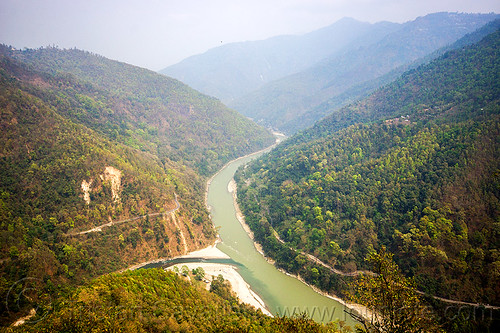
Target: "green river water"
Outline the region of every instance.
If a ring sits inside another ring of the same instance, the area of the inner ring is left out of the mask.
[[[296,313],[306,312],[317,321],[326,322],[339,319],[352,326],[354,325],[352,318],[344,312],[345,307],[341,303],[317,293],[310,287],[295,278],[282,273],[274,266],[268,263],[264,258],[255,248],[252,241],[237,219],[232,195],[228,190],[228,185],[238,167],[263,154],[260,153],[231,162],[212,179],[208,191],[208,203],[213,221],[218,230],[222,242],[217,245],[220,250],[227,254],[237,263],[238,270],[244,279],[263,300],[271,312],[276,315],[292,315]]]

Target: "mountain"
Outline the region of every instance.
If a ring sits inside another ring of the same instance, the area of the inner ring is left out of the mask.
[[[393,80],[408,66],[420,58],[425,57],[437,50],[476,30],[498,16],[493,14],[479,14],[436,13],[421,17],[401,25],[394,31],[390,31],[381,39],[367,40],[365,44],[355,45],[329,56],[303,71],[274,81],[229,104],[243,114],[265,124],[289,133],[306,128],[324,116],[326,112],[318,112],[317,108],[329,101],[335,106],[342,106]],[[402,70],[392,72],[403,66]]]
[[[34,293],[39,297],[57,298],[73,286],[82,284],[90,278],[118,270],[144,261],[181,254],[214,242],[215,232],[204,203],[206,178],[229,160],[264,147],[275,141],[271,134],[212,98],[201,94],[176,80],[155,73],[78,50],[41,49],[18,51],[2,45],[0,49],[0,253],[0,293],[5,300],[18,281],[29,279],[42,282]],[[1,303],[1,324],[6,324],[29,305]]]
[[[405,275],[413,277],[419,289],[431,295],[475,303],[500,304],[500,259],[498,255],[500,204],[500,30],[496,30],[478,43],[448,52],[428,64],[409,71],[392,83],[381,88],[365,99],[350,105],[287,140],[269,154],[240,169],[236,176],[239,202],[247,221],[267,255],[276,261],[277,266],[301,277],[324,290],[341,294],[345,291],[345,277],[338,274],[338,270],[348,273],[366,269],[366,254],[385,245],[391,252]]]
[[[203,54],[190,57],[177,64],[167,67],[159,72],[179,79],[202,92],[216,97],[227,103],[256,89],[273,80],[301,71],[327,56],[342,49],[348,45],[355,45],[362,44],[368,40],[377,40],[397,28],[399,24],[384,22],[373,24],[358,21],[349,18],[345,18],[327,27],[301,36],[280,36],[261,41],[233,43],[212,49]]]
[[[92,281],[72,292],[70,296],[51,304],[51,310],[29,320],[22,326],[10,328],[8,332],[105,332],[109,331],[128,332],[272,332],[280,333],[285,332],[310,333],[315,332],[342,332],[333,324],[323,325],[304,317],[289,318],[285,317],[269,317],[247,305],[238,303],[237,298],[232,295],[226,281],[215,278],[211,284],[210,291],[205,290],[205,282],[197,281],[189,282],[175,274],[158,269],[143,269],[124,273],[106,275]]]
[[[44,48],[36,50],[15,51],[12,56],[38,70],[57,76],[69,75],[79,79],[82,83],[98,91],[92,91],[92,100],[86,101],[92,117],[84,117],[78,114],[71,114],[72,119],[77,119],[113,139],[118,139],[138,149],[157,154],[162,158],[177,161],[181,160],[205,176],[212,174],[228,161],[272,142],[271,135],[213,98],[204,95],[176,80],[148,70],[111,60],[79,50],[60,50],[56,48]],[[108,102],[110,111],[99,104]]]
[[[427,63],[436,58],[451,50],[459,49],[465,46],[476,43],[488,35],[500,28],[500,18],[488,23],[484,26],[472,33],[466,35],[454,43],[444,47],[408,65],[401,66],[380,77],[355,86],[313,108],[286,124],[286,128],[291,132],[295,132],[303,128],[308,124],[314,124],[314,122],[329,115],[335,114],[336,121],[328,131],[336,130],[353,124],[356,120],[349,115],[344,113],[346,109],[341,109],[341,107],[354,102],[361,98],[362,96],[366,96],[377,88],[394,80],[408,70],[414,69],[423,64]],[[377,119],[378,115],[375,112],[372,119]]]

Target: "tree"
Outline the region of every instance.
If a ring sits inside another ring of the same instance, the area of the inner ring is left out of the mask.
[[[183,265],[181,268],[181,274],[184,276],[188,276],[189,274],[189,269],[187,265]]]
[[[385,332],[389,333],[396,332],[441,332],[434,320],[427,306],[423,304],[415,288],[413,279],[404,277],[392,258],[393,255],[387,252],[384,246],[378,253],[372,252],[368,254],[367,260],[372,267],[374,275],[361,275],[352,285],[354,291],[350,295],[351,301],[366,306],[372,314],[370,320],[351,313],[351,316],[362,323],[364,327],[359,329],[362,332]]]
[[[235,301],[236,299],[233,295],[231,287],[230,282],[224,279],[224,278],[220,273],[217,277],[213,276],[212,281],[210,287],[210,292],[214,293],[227,300],[231,300]]]
[[[202,281],[203,280],[205,276],[205,272],[203,268],[201,267],[200,267],[193,269],[192,272],[196,280]]]

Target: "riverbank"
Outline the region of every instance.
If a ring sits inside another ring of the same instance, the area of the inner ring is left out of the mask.
[[[209,246],[205,248],[190,252],[186,254],[172,257],[165,257],[139,263],[128,267],[117,272],[120,273],[129,270],[134,270],[150,264],[157,264],[162,262],[167,261],[178,259],[189,258],[212,259],[231,259],[228,255],[216,248],[217,243],[221,240],[217,240],[214,244]]]
[[[192,262],[190,263],[181,263],[168,267],[167,270],[174,270],[174,266],[180,270],[182,266],[187,266],[190,270],[201,267],[205,270],[205,279],[210,282],[213,276],[223,275],[224,279],[230,282],[232,290],[237,296],[241,302],[249,304],[262,311],[266,315],[273,316],[267,308],[263,300],[252,290],[250,286],[237,271],[233,265],[213,263]],[[205,248],[190,252],[184,255],[168,258],[162,258],[134,265],[121,271],[134,270],[149,264],[159,263],[166,260],[199,258],[200,259],[230,259],[230,257],[216,247],[218,242]],[[207,290],[211,285],[207,283]]]
[[[224,278],[224,279],[230,282],[232,290],[237,296],[241,302],[249,304],[262,311],[266,315],[273,316],[267,308],[263,300],[252,290],[250,286],[237,271],[235,267],[227,264],[209,263],[197,262],[199,263],[183,263],[172,266],[166,269],[173,270],[176,265],[179,269],[183,266],[187,266],[190,270],[200,267],[204,268],[206,281],[211,281],[212,277],[216,277],[221,274]],[[179,259],[195,258],[210,259],[230,259],[230,257],[216,247],[218,241],[216,243],[203,249],[197,250],[181,256],[175,257]],[[208,290],[211,284],[207,283],[207,288]]]
[[[240,209],[240,208],[237,202],[237,183],[232,178],[228,185],[228,192],[232,194],[233,199],[233,203],[236,211],[236,217],[239,222],[252,241],[255,248],[266,260],[270,264],[274,265],[275,261],[271,258],[265,256],[262,245],[255,241],[254,234],[250,227],[246,224],[244,216]]]
[[[209,263],[182,263],[166,268],[169,270],[181,270],[181,266],[186,266],[190,271],[200,267],[205,271],[206,289],[210,290],[210,282],[215,277],[222,275],[224,279],[230,282],[232,290],[237,296],[241,302],[251,305],[257,309],[259,309],[265,314],[269,316],[273,316],[266,306],[263,300],[251,289],[249,284],[245,281],[234,266],[225,264]]]
[[[190,252],[187,254],[183,255],[173,258],[174,259],[195,258],[212,259],[230,259],[230,257],[226,254],[217,248],[216,246],[219,241],[216,241],[215,244],[209,246],[203,249],[198,250]]]
[[[205,191],[205,203],[206,207],[210,213],[210,207],[208,204],[208,190],[211,183],[214,178],[223,170],[229,165],[240,160],[253,156],[272,149],[280,143],[286,137],[284,134],[277,132],[273,132],[276,138],[276,140],[274,144],[266,148],[260,150],[240,157],[235,159],[228,162],[216,173],[207,181]]]
[[[311,288],[317,293],[336,301],[341,304],[346,308],[353,312],[355,314],[363,318],[368,321],[371,321],[373,318],[373,313],[369,309],[362,305],[354,303],[350,303],[335,295],[332,295],[326,292],[325,292],[313,285],[308,284],[300,275],[291,274],[280,268],[278,270],[285,274],[298,280],[305,284],[307,286]]]
[[[332,295],[323,291],[316,287],[307,283],[300,275],[294,275],[289,273],[282,269],[276,268],[284,274],[294,278],[300,281],[312,289],[317,293],[336,301],[356,314],[370,321],[373,317],[372,312],[367,308],[359,304],[351,303],[348,302],[335,295]],[[235,207],[237,220],[239,221],[245,231],[252,240],[255,248],[265,259],[270,264],[274,265],[275,261],[264,254],[261,244],[257,243],[254,238],[254,233],[246,223],[245,218],[237,202],[237,185],[233,178],[228,185],[228,192],[232,194],[234,207]]]

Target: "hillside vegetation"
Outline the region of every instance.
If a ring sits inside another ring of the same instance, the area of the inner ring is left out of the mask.
[[[46,49],[17,51],[1,45],[0,50],[0,272],[0,293],[4,300],[15,282],[27,278],[38,280],[37,287],[28,295],[34,305],[47,295],[55,298],[72,285],[78,285],[90,278],[148,260],[171,256],[199,248],[214,241],[215,233],[204,204],[206,178],[230,159],[261,148],[274,141],[272,135],[216,101],[193,90],[177,81],[154,73],[77,50]],[[17,316],[17,311],[6,311],[10,303],[1,302],[1,320],[4,325]],[[111,222],[121,223],[85,234],[77,233]],[[166,213],[177,208],[177,200],[181,204],[174,214]]]
[[[52,305],[52,311],[34,319],[18,329],[12,328],[6,332],[180,332],[341,332],[336,324],[322,325],[306,318],[274,318],[263,315],[261,311],[244,304],[238,304],[237,298],[231,295],[229,288],[220,276],[212,281],[213,292],[207,291],[203,286],[185,281],[175,274],[158,269],[145,269],[136,271],[128,271],[122,274],[109,274],[97,279],[74,291],[71,296]]]
[[[500,304],[500,258],[498,250],[500,243],[500,125],[500,29],[476,44],[449,52],[429,64],[408,72],[393,83],[377,91],[369,97],[345,108],[285,142],[269,154],[240,169],[237,174],[239,202],[247,221],[267,255],[276,260],[276,265],[302,277],[325,290],[343,294],[345,286],[341,278],[324,267],[314,263],[298,251],[313,255],[332,267],[348,272],[367,268],[364,259],[368,253],[383,246],[395,254],[394,258],[405,275],[414,277],[419,289],[432,295],[477,303]]]
[[[181,161],[205,176],[211,175],[228,161],[271,143],[272,139],[271,134],[228,108],[217,100],[197,92],[179,81],[148,70],[107,59],[103,57],[79,50],[60,50],[56,48],[41,48],[43,49],[9,52],[11,56],[29,65],[36,70],[48,73],[60,80],[76,78],[80,87],[74,91],[64,90],[81,105],[66,105],[68,117],[73,121],[81,123],[100,132],[111,139],[123,142],[134,148],[152,153],[163,160]]]
[[[367,39],[361,44],[355,44],[338,52],[333,53],[302,71],[270,82],[259,89],[229,104],[243,114],[264,124],[292,134],[312,125],[318,120],[339,108],[362,97],[395,79],[417,61],[430,61],[429,56],[439,49],[448,46],[465,35],[474,31],[497,17],[493,14],[488,15],[448,13],[437,13],[427,15],[401,25],[396,29],[387,32],[380,38]]]

